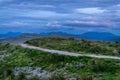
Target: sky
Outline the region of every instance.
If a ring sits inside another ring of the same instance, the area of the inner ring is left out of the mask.
[[[82,34],[82,33],[94,31],[95,32],[109,32],[118,35],[120,35],[120,0],[0,0],[0,33],[15,32],[23,32],[30,33],[30,32],[34,33],[38,33],[57,32],[64,32],[74,34]]]

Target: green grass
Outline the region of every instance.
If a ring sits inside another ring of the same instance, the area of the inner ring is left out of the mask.
[[[70,39],[54,38],[38,38],[40,39],[35,39],[27,41],[26,43],[32,45],[45,48],[54,49],[67,51],[76,52],[84,54],[100,54],[109,55],[120,56],[120,43],[106,42],[101,42],[93,41],[95,42],[84,40],[78,40]]]
[[[23,67],[27,66],[36,67],[41,66],[43,70],[47,70],[49,72],[53,72],[53,71],[57,73],[56,75],[52,75],[54,76],[49,80],[65,80],[68,78],[74,78],[74,77],[78,79],[79,80],[95,80],[93,79],[100,80],[119,80],[120,78],[120,62],[119,60],[103,59],[99,59],[84,57],[74,57],[61,55],[53,54],[45,52],[29,49],[24,48],[17,46],[6,44],[7,45],[0,44],[0,55],[5,54],[9,54],[10,56],[5,58],[3,61],[0,61],[0,80],[5,80],[8,78],[12,78],[12,80],[28,80],[23,76],[25,75],[21,75],[21,76],[16,78],[13,74],[12,72],[15,68],[19,67]],[[36,77],[32,79],[30,80],[41,80]],[[2,52],[5,51],[7,52]],[[65,73],[67,74],[64,74]]]

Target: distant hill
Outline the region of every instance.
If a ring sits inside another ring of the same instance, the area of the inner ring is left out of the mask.
[[[17,32],[9,32],[5,34],[0,34],[0,39],[2,39],[12,37],[16,37],[21,35],[23,33]]]
[[[44,37],[42,35],[38,34],[27,33],[23,33],[22,35],[16,37],[12,37],[3,39],[0,39],[0,43],[14,43],[12,44],[16,43],[14,44],[19,43],[23,43],[28,40],[34,39],[35,38],[39,38]]]
[[[75,35],[62,32],[52,32],[47,34],[44,36],[49,37],[62,38],[79,38],[78,35]]]
[[[61,38],[74,38],[80,40],[80,39],[84,39],[96,41],[115,41],[120,42],[120,36],[117,36],[111,33],[103,32],[89,32],[79,35],[75,35],[59,32],[55,32],[43,34],[39,34],[27,33],[14,33],[10,32],[1,36],[0,43],[22,43],[28,40],[30,40],[36,38],[48,37]]]
[[[6,38],[4,39],[0,39],[0,43],[16,43],[14,44],[19,43],[24,43],[26,41],[37,38],[49,37],[56,38],[69,38],[73,37],[76,38],[76,36],[70,34],[62,33],[54,32],[56,33],[51,33],[41,34],[37,34],[27,33],[23,33],[19,36]]]
[[[120,42],[120,37],[116,38],[112,40],[115,41]]]
[[[86,32],[88,33],[81,34],[80,37],[82,38],[94,40],[97,40],[100,41],[98,40],[103,41],[116,41],[117,38],[120,38],[120,36],[115,35],[111,33],[105,32]]]

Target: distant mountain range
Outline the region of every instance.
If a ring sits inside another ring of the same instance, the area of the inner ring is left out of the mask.
[[[111,33],[105,32],[88,32],[80,35],[78,35],[82,38],[93,40],[104,41],[120,41],[120,36],[115,35]]]
[[[0,35],[0,39],[2,39],[12,37],[16,37],[22,35],[22,33],[18,32],[7,32],[9,33],[1,34]]]
[[[10,37],[2,39],[0,39],[0,43],[14,43],[12,44],[16,43],[14,44],[19,43],[24,43],[24,42],[35,38],[39,38],[44,37],[42,35],[38,34],[26,33],[24,33],[20,35],[15,37]]]
[[[78,35],[69,34],[61,32],[52,32],[54,33],[50,33],[46,36],[51,37],[55,37],[68,38],[73,37],[77,39],[84,39],[98,41],[119,41],[120,43],[120,36],[115,35],[111,33],[105,32],[88,32]]]
[[[49,37],[65,38],[72,38],[70,37],[77,39],[84,39],[96,41],[114,41],[112,42],[116,41],[120,42],[120,36],[115,35],[111,33],[105,32],[89,32],[78,35],[69,34],[61,32],[57,32],[47,33],[35,34],[31,33],[27,33],[13,32],[9,32],[5,34],[0,34],[0,44],[1,42],[4,43],[22,43],[28,40],[36,38]]]

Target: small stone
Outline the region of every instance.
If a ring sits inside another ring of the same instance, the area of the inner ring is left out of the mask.
[[[80,64],[76,66],[78,70],[79,70],[84,67],[84,64]]]
[[[64,72],[64,75],[68,74],[66,73],[68,72]]]
[[[113,50],[113,53],[118,53],[118,51],[117,50]]]
[[[77,80],[77,78],[70,78],[67,80]]]

